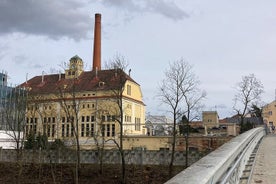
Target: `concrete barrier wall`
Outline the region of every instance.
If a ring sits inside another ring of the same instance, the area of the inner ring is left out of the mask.
[[[257,145],[258,143],[266,133],[264,127],[259,127],[246,132],[234,138],[198,161],[171,179],[165,184],[183,184],[181,183],[190,184],[208,184],[221,183],[221,179],[226,181],[229,179],[225,179],[225,175],[229,175],[228,172],[232,170],[236,172],[231,173],[231,177],[238,179],[240,178],[240,174],[246,163],[246,158],[250,153],[244,155],[244,152],[251,151],[251,148]],[[237,159],[241,161],[237,165],[236,163]],[[242,158],[239,157],[243,155],[247,156]],[[236,165],[240,168],[231,168],[236,166]]]

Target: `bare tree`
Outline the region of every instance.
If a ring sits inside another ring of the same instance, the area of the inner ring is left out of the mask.
[[[189,132],[190,122],[196,119],[199,119],[200,110],[203,106],[201,102],[206,96],[206,92],[201,90],[198,88],[199,82],[191,71],[188,79],[181,88],[181,90],[184,96],[184,111],[183,113],[185,118],[184,119],[186,124],[186,128],[187,132],[185,134],[185,141],[186,145],[185,152],[186,150],[185,159],[186,169],[189,165],[188,161],[189,151]]]
[[[123,132],[124,108],[123,104],[124,98],[123,93],[125,89],[126,75],[127,74],[123,71],[127,68],[128,63],[125,59],[124,57],[116,55],[113,60],[106,64],[107,68],[114,69],[116,74],[116,84],[112,89],[112,98],[111,100],[116,103],[115,104],[116,108],[114,110],[117,112],[115,118],[116,121],[119,125],[119,142],[117,142],[114,138],[114,142],[117,146],[119,150],[121,158],[121,173],[122,171],[121,179],[121,183],[126,183],[126,168],[124,151],[123,144]]]
[[[80,99],[79,101],[77,97],[76,84],[76,79],[74,78],[75,79],[71,79],[71,83],[67,84],[66,87],[62,88],[60,86],[59,91],[58,98],[62,109],[65,116],[63,117],[67,119],[67,121],[71,127],[71,135],[74,137],[73,142],[75,145],[76,153],[76,157],[75,178],[75,183],[78,184],[79,171],[80,165],[80,147],[79,136],[80,138],[79,131],[79,123],[80,119],[79,115],[80,107]]]
[[[25,128],[25,120],[27,101],[27,92],[26,90],[19,87],[15,87],[17,88],[6,88],[11,90],[5,91],[5,98],[1,100],[1,108],[2,124],[4,121],[4,127],[2,127],[6,130],[6,134],[10,136],[13,140],[16,143],[15,148],[17,152],[17,162],[19,166],[19,173],[17,178],[17,182],[20,183],[20,178],[22,171],[22,160],[21,160]]]
[[[105,68],[110,69],[120,69],[124,71],[126,71],[127,67],[128,67],[129,63],[125,58],[125,57],[119,54],[118,54],[113,57],[114,58],[105,63]]]
[[[236,90],[237,92],[234,99],[235,104],[234,105],[234,110],[239,114],[241,119],[240,124],[240,132],[242,133],[246,131],[247,130],[245,126],[244,125],[244,121],[246,113],[249,112],[249,108],[255,103],[261,100],[261,95],[264,91],[264,89],[263,85],[260,80],[257,79],[254,74],[249,74],[248,76],[244,76],[242,77],[242,81],[237,84],[236,86]]]
[[[22,147],[24,131],[25,131],[25,117],[27,101],[27,91],[23,89],[16,87],[17,88],[13,88],[10,92],[8,92],[6,99],[2,101],[2,107],[1,111],[3,119],[5,125],[4,126],[7,133],[8,135],[12,137],[16,144],[15,148],[19,151]]]
[[[107,108],[103,108],[103,110],[101,107],[97,106],[97,111],[95,112],[96,116],[97,129],[93,132],[91,136],[93,139],[96,146],[96,147],[98,154],[98,159],[100,168],[99,170],[100,174],[103,174],[103,157],[105,146],[105,144],[106,140],[104,135],[105,129],[105,127],[104,122],[102,117],[105,115],[106,109]]]
[[[172,150],[171,159],[169,167],[169,173],[171,176],[173,169],[174,158],[176,139],[177,134],[176,125],[177,121],[181,118],[181,115],[185,112],[188,116],[189,120],[191,115],[192,110],[194,110],[198,103],[205,95],[201,95],[197,96],[194,95],[197,90],[198,82],[195,77],[192,71],[192,67],[186,62],[182,59],[181,59],[174,62],[175,63],[170,63],[169,68],[165,72],[165,78],[162,83],[159,89],[159,95],[161,100],[164,104],[168,105],[169,109],[168,111],[172,114],[173,118],[173,124],[172,137],[173,135],[172,144]]]

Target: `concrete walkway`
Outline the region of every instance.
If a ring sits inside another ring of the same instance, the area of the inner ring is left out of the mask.
[[[275,184],[276,182],[276,134],[272,135],[271,134],[264,137],[260,145],[259,149],[257,153],[252,175],[250,183],[253,184]]]

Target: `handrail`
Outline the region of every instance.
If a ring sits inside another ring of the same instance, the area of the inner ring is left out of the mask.
[[[252,152],[255,147],[265,134],[265,130],[263,127],[259,127],[250,130],[234,138],[217,149],[201,159],[165,183],[168,184],[179,184],[183,183],[188,184],[204,184],[227,183],[238,183],[246,164]]]

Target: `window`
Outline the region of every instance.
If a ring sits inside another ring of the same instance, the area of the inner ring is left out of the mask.
[[[112,121],[115,121],[116,119],[115,115],[112,115]]]
[[[84,137],[84,124],[81,124],[81,137]]]
[[[66,137],[69,137],[69,132],[70,128],[69,124],[67,124],[66,129]]]
[[[136,131],[140,131],[141,129],[141,125],[140,118],[135,118],[135,129]]]
[[[127,85],[127,95],[131,95],[131,85]]]
[[[50,133],[50,128],[51,128],[49,124],[47,127],[47,135],[49,138],[51,134]]]
[[[106,133],[107,137],[110,137],[110,124],[107,124],[106,127]]]
[[[62,121],[64,124],[65,121],[65,117],[62,117]]]
[[[94,134],[94,124],[91,124],[91,135],[93,138]]]
[[[94,122],[95,121],[95,117],[93,116],[91,116],[91,122]]]
[[[272,111],[269,111],[268,114],[271,115],[272,115]]]
[[[102,120],[104,123],[105,120],[105,116],[102,116]]]
[[[89,122],[90,120],[90,116],[86,116],[86,122]]]
[[[82,122],[85,122],[85,116],[82,116]]]
[[[105,135],[105,125],[101,125],[101,131],[103,138]]]
[[[65,135],[65,126],[66,125],[62,124],[62,137],[66,136]]]
[[[52,128],[51,136],[54,137],[55,129],[55,125],[53,123]]]
[[[89,128],[90,130],[89,125],[87,122],[86,127],[86,137],[89,137],[89,132],[90,134]]]
[[[129,116],[125,115],[125,122],[131,122],[131,116]]]
[[[47,131],[46,128],[47,128],[45,123],[43,126],[43,132],[45,135]]]
[[[55,117],[52,117],[52,123],[55,123]]]
[[[99,87],[105,86],[103,85],[106,83],[102,82],[99,82]]]
[[[37,125],[32,126],[34,127],[33,130],[34,130],[34,134],[36,134],[37,129]]]
[[[71,126],[71,137],[75,136],[74,135],[74,126]]]
[[[112,124],[112,131],[111,132],[113,138],[115,135],[115,124]]]

